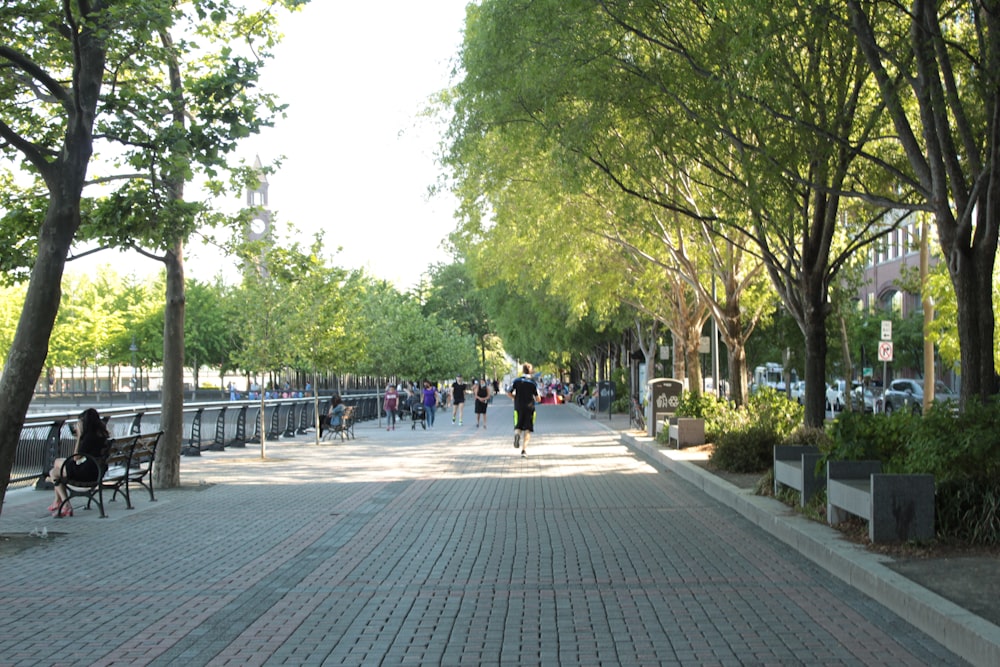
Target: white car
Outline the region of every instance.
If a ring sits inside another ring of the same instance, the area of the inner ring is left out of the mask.
[[[846,383],[844,380],[836,380],[827,386],[826,397],[826,407],[828,411],[842,411],[846,403],[845,397]]]
[[[804,405],[804,401],[806,388],[806,381],[798,381],[792,383],[790,389],[790,398],[795,401],[800,405]]]

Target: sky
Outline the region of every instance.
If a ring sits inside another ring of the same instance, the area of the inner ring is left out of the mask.
[[[420,117],[431,96],[453,83],[450,75],[460,47],[467,0],[390,0],[376,3],[316,0],[281,23],[285,37],[276,57],[266,68],[262,88],[276,93],[289,107],[285,121],[248,144],[247,157],[259,155],[263,162],[285,155],[280,171],[269,177],[269,207],[279,220],[290,222],[310,237],[314,231],[324,229],[329,246],[344,248],[333,260],[339,266],[366,269],[370,274],[393,282],[403,290],[416,284],[429,264],[449,260],[439,244],[455,227],[453,198],[449,195],[427,195],[440,173],[433,154],[440,139],[440,123]]]
[[[450,261],[440,244],[455,227],[455,200],[448,194],[428,196],[441,171],[433,156],[441,135],[440,122],[420,117],[432,95],[452,85],[451,72],[461,44],[467,0],[386,0],[377,3],[336,0],[313,0],[303,10],[283,18],[280,25],[285,37],[274,58],[265,67],[261,87],[288,105],[286,118],[259,136],[249,138],[237,156],[251,164],[258,155],[264,164],[284,156],[280,171],[268,177],[268,204],[280,233],[282,224],[293,224],[300,232],[295,238],[307,248],[315,231],[324,230],[331,263],[351,269],[363,268],[372,276],[390,281],[403,291],[416,285],[431,263]],[[207,281],[228,268],[215,251],[190,241],[185,266],[186,276]],[[95,263],[117,261],[104,253],[98,253]],[[234,208],[243,204],[243,198],[234,199]]]

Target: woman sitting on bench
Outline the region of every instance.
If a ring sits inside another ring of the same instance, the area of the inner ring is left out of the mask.
[[[102,473],[99,461],[105,456],[110,436],[104,422],[95,408],[88,408],[80,414],[75,428],[76,442],[73,456],[69,458],[56,458],[49,475],[55,490],[55,499],[48,509],[52,513],[61,512],[61,516],[73,516],[72,506],[65,502],[68,494],[61,476],[64,472],[67,479],[83,482],[96,481],[101,477]]]
[[[343,415],[346,407],[343,403],[339,394],[334,394],[331,399],[330,408],[327,415],[321,420],[320,427],[320,437],[322,437],[324,429],[337,429],[343,424]]]

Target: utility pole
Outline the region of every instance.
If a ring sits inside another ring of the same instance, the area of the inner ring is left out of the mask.
[[[936,375],[934,361],[934,347],[928,336],[934,315],[934,307],[933,298],[930,296],[927,283],[929,274],[929,226],[927,212],[922,212],[921,219],[920,259],[919,263],[922,307],[923,311],[923,341],[924,381],[923,404],[922,409],[925,413],[933,404]]]

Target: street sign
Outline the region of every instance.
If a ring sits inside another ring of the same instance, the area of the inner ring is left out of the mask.
[[[883,341],[879,343],[878,350],[878,360],[885,362],[891,362],[893,359],[893,343],[890,341]]]
[[[882,320],[881,323],[881,341],[892,341],[892,320]]]

